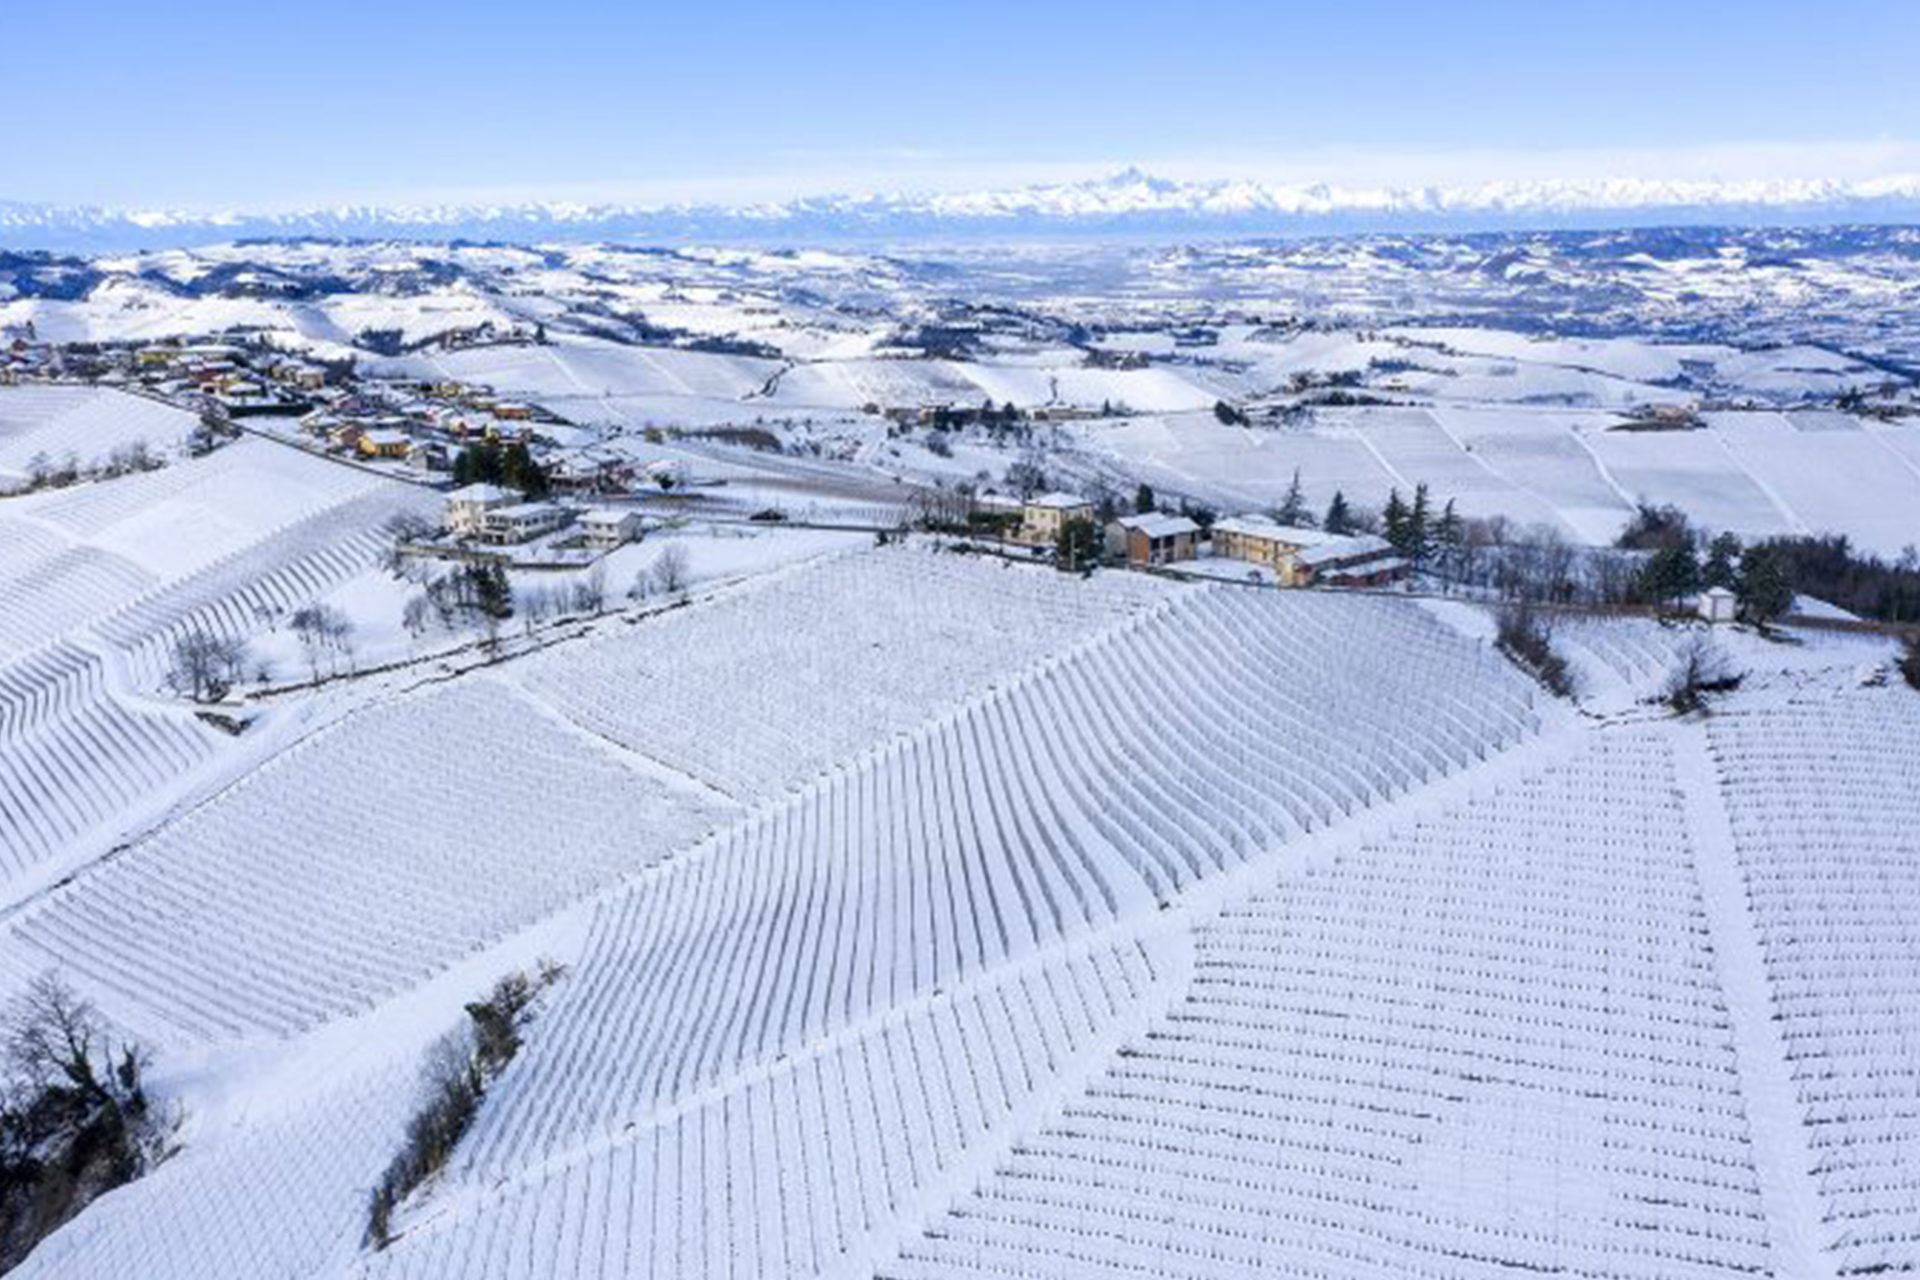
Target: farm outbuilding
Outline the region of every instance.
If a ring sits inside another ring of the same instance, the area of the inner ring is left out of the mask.
[[[1303,549],[1295,555],[1297,585],[1380,587],[1405,578],[1409,567],[1405,559],[1397,555],[1386,539],[1373,535],[1329,536],[1326,541]]]
[[[1696,602],[1696,610],[1699,616],[1710,624],[1729,624],[1735,621],[1737,614],[1737,598],[1733,592],[1724,587],[1715,586],[1701,593]]]
[[[1116,519],[1109,528],[1108,546],[1112,553],[1124,555],[1129,563],[1139,565],[1163,565],[1194,558],[1200,527],[1188,517],[1152,512]]]

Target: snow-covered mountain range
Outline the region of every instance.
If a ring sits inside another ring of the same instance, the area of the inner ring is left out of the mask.
[[[1665,225],[1920,222],[1920,173],[1853,181],[1794,179],[1745,181],[1616,179],[1491,182],[1461,187],[1276,186],[1247,180],[1171,181],[1128,169],[1099,180],[958,193],[833,195],[757,204],[595,204],[546,201],[496,205],[342,206],[285,212],[116,209],[0,201],[0,245],[19,248],[111,249],[296,236],[411,239],[800,241],[853,239],[1090,236],[1141,234],[1237,235],[1368,231],[1542,229]]]

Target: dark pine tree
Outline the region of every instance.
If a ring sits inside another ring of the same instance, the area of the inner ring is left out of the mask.
[[[1315,520],[1305,500],[1298,468],[1292,474],[1289,488],[1275,517],[1281,524],[1296,527],[1311,527]]]
[[[1409,510],[1395,487],[1390,493],[1382,514],[1384,535],[1395,551],[1404,557],[1412,559],[1412,551],[1409,539]]]
[[[1321,525],[1327,532],[1338,535],[1347,535],[1355,532],[1351,511],[1342,491],[1336,490],[1330,502]]]

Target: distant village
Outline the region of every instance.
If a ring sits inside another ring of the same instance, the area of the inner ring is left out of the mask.
[[[489,387],[445,379],[363,378],[350,360],[324,361],[236,336],[227,341],[53,344],[41,342],[29,327],[9,331],[0,354],[0,383],[81,381],[151,396],[229,424],[293,425],[300,446],[339,459],[404,474],[418,482],[449,489],[438,534],[419,531],[415,551],[565,565],[640,538],[646,522],[641,511],[619,500],[672,494],[688,487],[684,461],[638,462],[622,453],[561,445],[568,423],[535,404],[498,396]],[[966,497],[965,531],[1037,557],[1052,554],[1068,569],[1103,561],[1166,571],[1241,561],[1249,574],[1282,586],[1382,586],[1404,579],[1410,567],[1382,537],[1287,525],[1254,513],[1204,523],[1187,514],[1147,511],[1101,521],[1094,500],[1068,491],[1016,496],[988,492]],[[874,406],[866,411],[893,424],[949,427],[1100,414],[1101,410],[1058,408],[1028,413],[1014,407]]]

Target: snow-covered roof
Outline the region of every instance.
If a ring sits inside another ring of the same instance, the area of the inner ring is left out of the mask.
[[[475,503],[494,503],[510,501],[518,496],[515,491],[491,484],[475,483],[455,490],[448,494],[448,500]]]
[[[524,502],[488,511],[488,519],[509,522],[542,520],[555,515],[565,515],[568,508],[549,502]]]
[[[1157,512],[1122,517],[1118,522],[1121,526],[1131,531],[1141,532],[1154,539],[1173,537],[1183,534],[1196,534],[1200,526],[1187,517]]]
[[[625,509],[606,507],[596,507],[584,511],[580,517],[581,523],[598,526],[616,526],[639,518],[639,512]]]
[[[1212,527],[1214,534],[1223,533],[1262,538],[1302,547],[1316,546],[1336,537],[1321,530],[1300,526],[1285,525],[1259,514],[1242,514],[1217,521]]]
[[[1348,560],[1385,555],[1391,551],[1391,545],[1380,536],[1363,534],[1347,536],[1332,536],[1316,545],[1305,548],[1296,556],[1300,563],[1311,567]]]
[[[1326,578],[1339,578],[1345,576],[1361,576],[1387,572],[1397,572],[1410,566],[1405,558],[1395,555],[1384,555],[1367,558],[1353,563],[1341,563],[1327,569],[1322,576]]]
[[[1027,499],[1025,506],[1067,510],[1092,506],[1091,502],[1082,496],[1064,492],[1052,492]]]
[[[369,430],[363,434],[363,439],[374,445],[385,445],[405,443],[411,438],[403,431],[387,429]]]

